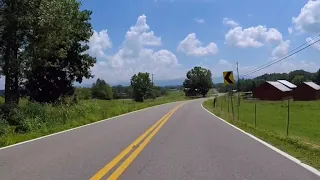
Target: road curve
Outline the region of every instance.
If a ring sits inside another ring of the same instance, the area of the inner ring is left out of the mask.
[[[27,143],[0,150],[0,180],[86,180],[91,178],[102,169],[141,135],[146,134],[142,142],[131,150],[117,165],[104,175],[102,179],[112,179],[112,175],[125,164],[127,158],[132,160],[119,176],[119,179],[130,180],[174,180],[178,179],[193,180],[221,180],[265,180],[319,180],[320,177],[314,174],[267,147],[216,118],[204,110],[201,106],[203,99],[186,102],[178,102],[159,106],[81,128]],[[175,107],[176,111],[166,114]],[[144,133],[150,128],[150,133]],[[132,158],[136,151],[137,156]],[[179,108],[179,104],[184,104]],[[137,152],[140,147],[141,151]]]

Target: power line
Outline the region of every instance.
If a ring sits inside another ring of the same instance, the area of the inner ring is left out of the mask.
[[[252,74],[266,68],[270,66],[286,59],[294,55],[295,54],[296,54],[305,49],[320,41],[320,37],[318,40],[314,41],[315,40],[311,40],[309,41],[313,42],[299,50],[287,55],[281,58],[280,59],[273,62],[269,64],[263,65],[265,66],[259,66],[261,67],[254,70],[249,72],[250,73],[246,73],[243,75],[241,76],[244,77],[248,75]],[[320,36],[319,34],[318,36]]]
[[[319,39],[315,41],[319,36],[320,38],[320,34],[314,37],[310,40],[303,44],[299,46],[294,49],[293,49],[281,57],[277,60],[273,60],[272,62],[269,62],[256,68],[253,70],[249,71],[245,73],[240,77],[243,77],[251,74],[261,70],[272,65],[285,59],[303,50],[309,47],[319,41],[320,39]],[[307,45],[308,43],[309,45],[301,49],[296,52],[295,52],[291,55],[290,52],[291,54],[294,50],[295,51],[300,48],[306,45],[306,43]],[[310,45],[309,42],[310,43],[311,43]]]

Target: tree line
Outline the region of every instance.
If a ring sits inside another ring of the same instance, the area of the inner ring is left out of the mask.
[[[146,72],[145,73],[141,72],[133,75],[130,80],[130,86],[122,86],[120,85],[111,87],[110,85],[103,80],[99,79],[93,84],[91,88],[76,88],[76,94],[79,99],[91,99],[91,98],[108,100],[113,99],[124,99],[131,98],[137,102],[142,102],[146,99],[154,99],[161,96],[165,96],[169,94],[169,89],[183,90],[186,96],[198,96],[200,95],[204,97],[213,86],[212,79],[212,75],[210,70],[197,66],[187,72],[185,81],[182,86],[172,86],[162,87],[154,85],[150,78],[150,74]]]
[[[320,68],[318,71],[314,73],[305,71],[303,70],[298,70],[292,71],[288,73],[276,73],[266,74],[250,79],[240,79],[239,82],[239,87],[240,91],[245,92],[252,91],[263,82],[268,81],[286,80],[296,85],[298,85],[302,83],[307,81],[311,81],[316,83],[320,85]],[[222,83],[217,83],[219,84],[214,84],[214,88],[216,88],[221,92],[227,92],[230,88],[233,89],[237,89],[237,84],[227,86]]]
[[[109,100],[114,99],[130,99],[135,98],[133,99],[142,103],[141,99],[153,99],[159,97],[168,95],[170,90],[175,87],[165,87],[155,86],[150,83],[145,83],[136,79],[142,77],[148,77],[150,73],[139,73],[134,75],[135,79],[135,83],[129,86],[123,86],[121,85],[111,86],[104,80],[98,78],[95,83],[92,84],[92,87],[75,87],[75,94],[76,98],[84,100],[93,99]]]

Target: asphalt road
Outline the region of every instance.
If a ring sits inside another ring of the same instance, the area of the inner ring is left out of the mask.
[[[176,107],[182,102],[159,106],[95,124],[42,139],[0,150],[0,180],[78,180],[97,179],[100,174],[103,179],[112,179],[117,178],[127,180],[232,180],[236,179],[247,180],[319,180],[319,177],[288,159],[216,118],[201,108],[202,99],[184,103],[180,108]],[[131,147],[131,143],[143,134],[147,135],[139,143]],[[123,154],[128,145],[130,152]],[[123,157],[118,163],[115,157]],[[171,109],[175,109],[163,118]],[[102,172],[110,167],[108,172]]]

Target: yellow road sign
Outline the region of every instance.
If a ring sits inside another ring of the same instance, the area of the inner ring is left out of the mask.
[[[224,82],[224,84],[234,84],[235,82],[234,78],[233,73],[232,71],[225,71],[227,72],[223,72]]]

